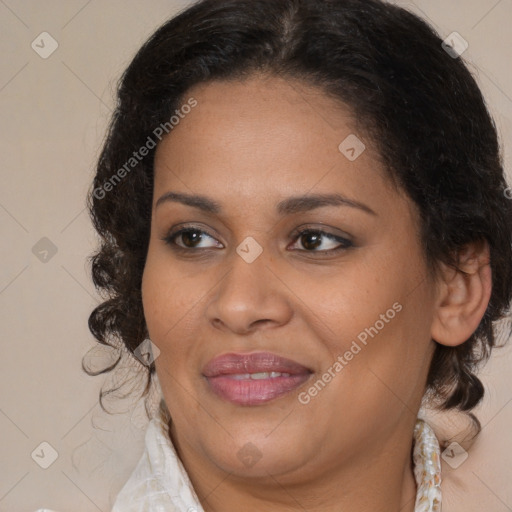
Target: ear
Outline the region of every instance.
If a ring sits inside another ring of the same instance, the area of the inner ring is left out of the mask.
[[[490,299],[492,288],[492,274],[490,264],[490,253],[487,241],[470,243],[458,252],[456,261],[458,261],[457,269],[442,263],[437,284],[437,297],[431,333],[432,339],[443,345],[452,346],[460,345],[470,338],[478,326],[487,308]]]

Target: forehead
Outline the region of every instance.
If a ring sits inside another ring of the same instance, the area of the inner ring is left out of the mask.
[[[328,192],[341,187],[346,194],[366,194],[374,187],[387,187],[389,180],[381,165],[377,151],[363,133],[359,132],[352,112],[345,104],[328,96],[321,90],[303,83],[272,76],[255,75],[243,81],[215,81],[201,84],[190,89],[184,96],[183,103],[193,97],[198,103],[173,129],[158,146],[155,159],[155,191],[176,188],[223,197],[236,190],[238,198],[265,197],[305,192],[314,188],[316,192]]]

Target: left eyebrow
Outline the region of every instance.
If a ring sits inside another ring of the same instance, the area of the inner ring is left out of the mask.
[[[372,215],[377,216],[376,212],[366,205],[362,203],[345,197],[339,194],[307,194],[309,195],[297,196],[288,198],[279,202],[277,206],[277,210],[280,215],[284,215],[308,211],[317,208],[329,206],[346,206],[359,209]]]

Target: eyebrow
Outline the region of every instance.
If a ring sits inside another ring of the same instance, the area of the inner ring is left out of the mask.
[[[306,195],[290,197],[279,202],[276,207],[277,213],[282,216],[291,214],[304,212],[322,207],[331,206],[342,206],[356,208],[372,215],[377,216],[376,212],[366,205],[358,201],[347,198],[340,194],[308,194]],[[176,202],[199,209],[205,212],[215,214],[221,213],[222,209],[221,205],[217,202],[205,196],[201,195],[172,192],[167,192],[158,199],[155,205],[155,209],[165,202]]]

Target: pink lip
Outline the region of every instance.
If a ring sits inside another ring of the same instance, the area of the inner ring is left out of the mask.
[[[311,370],[294,361],[266,352],[244,354],[228,353],[212,359],[203,369],[203,374],[213,392],[226,400],[239,405],[255,405],[265,403],[292,391],[304,383],[311,374]],[[275,372],[289,374],[280,376],[260,379],[246,379],[238,380],[233,376],[258,373]]]

